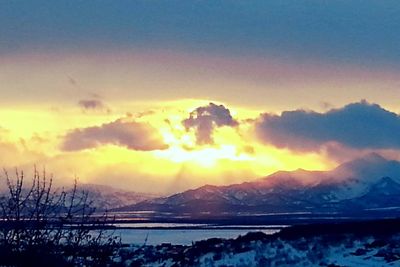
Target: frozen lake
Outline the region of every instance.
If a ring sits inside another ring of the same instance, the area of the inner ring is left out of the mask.
[[[123,243],[130,244],[140,244],[155,245],[163,243],[168,243],[184,245],[189,245],[193,242],[211,238],[235,238],[240,235],[244,235],[249,232],[261,231],[267,234],[273,234],[281,230],[275,226],[247,226],[243,225],[235,226],[231,226],[191,225],[184,225],[174,224],[173,226],[164,224],[162,226],[158,225],[135,225],[123,226],[130,228],[118,229],[114,233],[120,236]],[[150,227],[146,229],[142,227]],[[163,229],[158,228],[163,226]]]

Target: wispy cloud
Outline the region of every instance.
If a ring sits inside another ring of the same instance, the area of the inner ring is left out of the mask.
[[[102,101],[98,99],[83,99],[78,102],[78,104],[83,110],[84,111],[89,111],[102,112],[111,113],[111,109]]]

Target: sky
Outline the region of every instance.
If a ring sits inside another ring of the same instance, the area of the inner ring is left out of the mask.
[[[400,140],[397,136],[400,129],[400,5],[398,1],[359,0],[247,1],[110,1],[41,1],[0,0],[0,165],[7,169],[19,168],[29,172],[35,165],[54,174],[58,183],[69,184],[75,176],[83,183],[105,184],[120,188],[144,192],[171,193],[207,184],[228,184],[253,180],[280,170],[310,169],[328,170],[343,162],[371,152],[377,152],[389,158],[399,159]]]

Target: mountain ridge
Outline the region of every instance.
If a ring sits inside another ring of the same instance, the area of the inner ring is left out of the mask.
[[[89,198],[92,202],[93,207],[99,210],[105,210],[118,208],[129,205],[132,205],[143,201],[160,197],[160,195],[126,190],[115,188],[107,185],[91,184],[79,184],[77,188],[79,191],[83,191],[87,193]]]
[[[279,171],[251,182],[221,186],[206,185],[198,188],[189,190],[166,197],[147,200],[135,204],[120,208],[121,211],[141,211],[168,212],[176,214],[216,214],[249,212],[250,213],[283,213],[287,212],[338,213],[366,210],[370,208],[387,208],[390,203],[400,206],[400,162],[386,159],[378,154],[370,154],[364,157],[342,164],[330,171],[309,171],[300,169],[293,171]],[[394,190],[386,195],[381,193],[389,187]],[[373,205],[367,202],[374,200]],[[378,191],[379,186],[384,189]]]

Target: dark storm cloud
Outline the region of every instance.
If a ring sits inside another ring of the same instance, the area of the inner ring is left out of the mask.
[[[265,143],[269,143],[281,148],[287,148],[300,151],[311,151],[320,149],[322,145],[332,142],[336,142],[348,147],[358,149],[400,149],[400,116],[392,112],[386,110],[376,104],[372,104],[362,101],[362,102],[350,104],[339,109],[333,109],[325,113],[319,113],[311,111],[300,110],[292,111],[285,111],[281,115],[263,114],[256,123],[256,131],[258,135]]]
[[[14,0],[0,2],[0,52],[15,51],[22,49],[47,49],[51,47],[73,49],[100,47],[104,48],[113,47],[177,47],[191,51],[195,49],[224,53],[245,54],[253,53],[270,55],[299,56],[306,58],[320,58],[350,62],[373,64],[381,62],[399,65],[400,54],[400,2],[396,0],[355,0],[319,1],[313,0],[293,1],[269,0],[241,1],[215,0],[197,1],[147,1],[143,0],[135,1],[122,0],[116,1],[99,1],[40,0],[34,1]]]
[[[119,146],[127,147],[128,149],[146,151],[165,149],[168,147],[163,142],[161,136],[156,131],[156,130],[147,124],[130,121],[124,121],[123,119],[119,119],[114,122],[102,124],[101,126],[96,126],[85,128],[75,129],[65,135],[63,140],[62,149],[66,151],[74,151],[93,148],[103,145],[111,144]]]
[[[238,123],[232,116],[229,110],[222,105],[217,105],[213,103],[209,103],[209,105],[196,108],[195,110],[190,113],[190,117],[182,122],[187,131],[192,128],[195,129],[196,136],[196,140],[198,144],[212,144],[213,142],[212,134],[215,127],[229,126],[233,127],[238,125]]]

